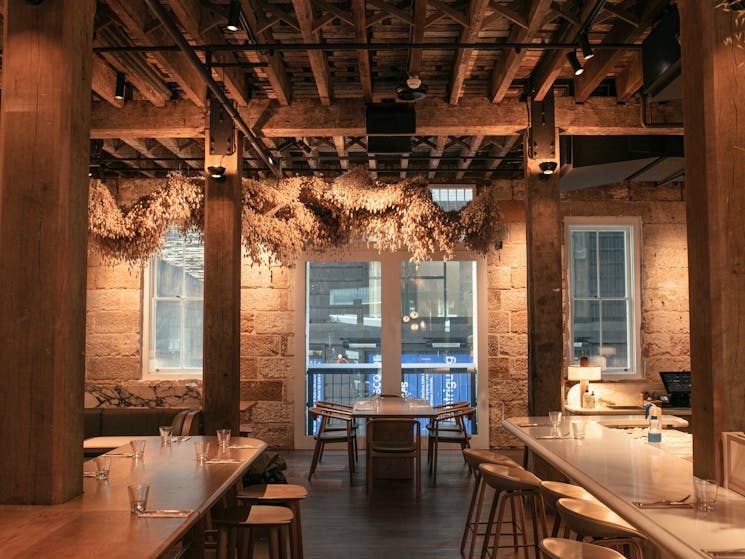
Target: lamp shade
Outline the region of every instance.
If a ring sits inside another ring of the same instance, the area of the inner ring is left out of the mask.
[[[569,366],[567,377],[569,381],[580,381],[584,380],[591,381],[601,380],[602,376],[602,369],[598,366]]]

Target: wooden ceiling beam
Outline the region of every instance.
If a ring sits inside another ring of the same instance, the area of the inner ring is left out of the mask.
[[[333,141],[338,155],[341,168],[346,171],[348,168],[347,150],[344,136],[333,136]]]
[[[376,7],[389,15],[397,18],[410,25],[414,25],[414,18],[411,13],[405,10],[388,3],[383,0],[367,0],[367,4]]]
[[[371,102],[373,89],[372,82],[372,77],[369,51],[360,49],[357,53],[358,69],[363,98],[367,102]],[[351,6],[354,22],[355,36],[357,41],[361,43],[367,43],[366,11],[365,0],[352,0]]]
[[[155,173],[150,171],[140,171],[141,163],[130,159],[137,156],[137,152],[127,144],[121,141],[109,140],[105,140],[103,146],[102,150],[117,160],[128,158],[119,162],[132,169],[137,171],[147,177],[155,178]],[[142,163],[148,163],[147,161],[143,160]]]
[[[466,28],[469,24],[468,15],[452,8],[451,5],[446,3],[441,0],[429,0],[429,4],[434,8],[457,23]],[[429,19],[426,25],[430,24]]]
[[[330,13],[334,17],[331,19],[338,19],[351,26],[354,27],[354,18],[350,16],[349,12],[338,8],[334,5],[324,1],[325,0],[313,0],[313,3],[322,9]]]
[[[322,105],[330,106],[332,94],[329,67],[326,59],[326,55],[323,51],[313,50],[308,50],[307,54],[318,91],[320,101]],[[312,6],[310,0],[292,0],[292,1],[301,31],[302,38],[305,43],[320,43],[320,33],[313,31],[314,11]]]
[[[513,49],[504,54],[497,62],[492,70],[490,94],[490,98],[495,104],[502,101],[514,78],[517,73],[524,58],[527,53],[526,49],[517,50]],[[551,9],[551,0],[533,0],[530,5],[527,20],[527,26],[523,28],[515,26],[511,29],[509,37],[510,42],[520,43],[531,42],[537,35]]]
[[[638,51],[631,56],[625,69],[616,76],[616,96],[619,101],[626,101],[643,86],[643,74],[642,53]]]
[[[430,181],[435,178],[437,170],[439,166],[440,162],[440,158],[444,151],[448,138],[447,136],[437,136],[436,141],[436,145],[435,149],[431,151],[431,157],[429,161],[429,169],[430,169],[428,177]]]
[[[288,12],[282,9],[277,4],[271,4],[263,0],[241,0],[244,10],[245,15],[246,3],[253,13],[254,7],[249,6],[251,2],[266,12],[267,12],[278,18],[292,28],[297,32],[301,32],[301,27],[297,18],[293,16]]]
[[[461,160],[458,164],[458,168],[462,170],[456,174],[456,180],[461,180],[469,166],[471,165],[472,159],[478,151],[483,141],[484,136],[476,136],[472,137],[470,146],[466,153],[462,154],[465,160]]]
[[[168,157],[162,153],[157,148],[165,149],[162,146],[153,140],[130,138],[124,138],[121,140],[138,153],[142,155],[144,160],[147,160],[147,162],[156,164],[167,170],[178,167],[178,161],[160,160],[159,157]]]
[[[486,178],[490,178],[495,170],[501,165],[503,158],[507,156],[510,153],[517,142],[522,137],[519,135],[514,135],[512,136],[508,136],[500,147],[496,149],[494,155],[495,159],[487,162],[486,169],[484,176]]]
[[[585,72],[574,79],[574,95],[576,100],[581,102],[587,100],[600,83],[608,74],[625,54],[623,50],[596,50],[595,56],[585,64]],[[641,38],[646,30],[669,4],[669,0],[647,0],[642,2],[643,8],[639,26],[632,25],[625,21],[618,21],[606,35],[603,41],[605,43],[626,43],[635,42]]]
[[[143,0],[105,0],[111,11],[119,18],[133,43],[138,46],[169,44],[174,42],[162,26],[150,27],[148,17],[152,15]],[[161,66],[182,89],[186,97],[199,107],[204,107],[206,103],[207,84],[182,52],[153,52],[148,55]]]
[[[94,92],[107,102],[116,107],[121,108],[124,103],[124,99],[118,99],[114,96],[116,87],[116,72],[98,56],[94,54],[92,68],[92,88]]]
[[[457,49],[452,73],[449,100],[450,105],[457,105],[463,92],[463,85],[468,72],[472,65],[475,54],[474,49]],[[486,16],[486,9],[489,4],[489,0],[472,0],[469,5],[468,21],[468,25],[461,30],[460,37],[460,42],[465,43],[472,43],[477,41]]]
[[[198,146],[196,142],[190,141],[187,142],[172,138],[159,138],[158,141],[163,147],[174,155],[179,157],[190,158],[198,157],[203,159],[204,155],[204,148]],[[203,166],[201,162],[190,159],[183,162],[190,167],[195,169],[199,169]]]
[[[553,50],[546,51],[533,72],[534,96],[536,100],[543,100],[560,74],[566,62],[566,50]],[[579,23],[568,23],[555,35],[555,40],[561,42],[572,43],[577,40],[579,33]],[[596,6],[601,0],[586,0],[583,4],[578,18],[578,22],[585,22],[594,11]]]
[[[420,43],[424,41],[424,33],[426,25],[427,5],[429,0],[414,0],[414,23],[411,27],[410,34],[410,39],[412,43]],[[409,55],[409,60],[408,71],[409,75],[413,75],[418,76],[420,73],[423,53],[422,49],[411,48]]]
[[[273,105],[270,101],[255,103],[239,110],[244,119],[259,135],[270,138],[304,136],[337,136],[366,137],[365,104],[361,99],[340,99],[332,106],[322,106],[316,101],[299,100],[287,107]],[[428,98],[417,102],[417,135],[436,136],[508,136],[521,133],[526,127],[526,106],[517,99],[506,99],[498,105],[492,105],[486,98],[466,98],[456,107],[436,98]],[[204,136],[206,112],[185,101],[170,102],[167,108],[159,109],[146,102],[128,102],[120,110],[106,103],[96,103],[93,108],[91,138],[153,137],[195,138]],[[594,97],[579,105],[571,97],[557,97],[556,102],[556,124],[562,134],[585,135],[637,135],[662,134],[681,135],[683,131],[681,127],[644,128],[640,121],[641,108],[639,101],[631,100],[624,104],[618,104],[616,98]],[[660,105],[657,110],[664,111],[655,115],[655,122],[680,122],[679,107]]]
[[[525,30],[529,30],[529,18],[527,18],[522,14],[514,10],[507,6],[501,5],[490,1],[489,6],[492,11],[502,17]]]

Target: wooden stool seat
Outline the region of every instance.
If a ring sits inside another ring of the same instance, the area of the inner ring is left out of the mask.
[[[240,531],[237,543],[238,559],[253,558],[254,528],[265,527],[269,530],[269,559],[287,559],[286,540],[283,527],[290,527],[294,517],[291,509],[281,506],[253,505],[249,506],[234,506],[212,511],[211,520],[219,532],[217,558],[222,559],[232,558],[236,547],[234,533],[236,529]]]
[[[540,543],[540,547],[545,556],[551,559],[625,559],[622,554],[614,550],[589,543],[557,538],[546,538]]]
[[[473,472],[475,481],[461,543],[460,552],[464,554],[469,535],[471,535],[471,543],[469,548],[468,559],[472,558],[474,553],[476,540],[479,533],[479,527],[482,523],[481,514],[486,486],[484,483],[478,465],[487,463],[498,464],[514,467],[521,467],[515,461],[499,453],[488,450],[467,448],[463,450],[464,458],[471,472]]]
[[[540,489],[541,485],[541,480],[532,473],[520,467],[512,467],[499,464],[482,464],[478,467],[486,483],[493,487],[509,491],[527,491]]]
[[[555,481],[542,481],[541,486],[544,498],[544,502],[555,508],[557,499],[564,497],[578,499],[586,501],[599,502],[594,496],[582,487],[576,485]],[[551,534],[553,538],[558,535],[561,524],[561,517],[557,511]]]
[[[290,545],[293,559],[303,559],[304,554],[303,549],[301,513],[300,508],[300,501],[307,497],[307,491],[304,486],[293,484],[262,484],[249,486],[237,492],[236,498],[240,501],[252,504],[283,504],[290,508],[294,516],[290,529]]]
[[[576,533],[580,538],[589,537],[593,539],[595,543],[602,545],[629,545],[634,558],[643,559],[641,547],[638,540],[644,537],[632,526],[602,503],[569,498],[560,498],[556,503],[558,511],[566,525],[567,529]]]

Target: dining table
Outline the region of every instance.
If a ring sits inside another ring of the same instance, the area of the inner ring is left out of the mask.
[[[111,467],[107,481],[95,478],[95,459],[84,462],[82,494],[64,503],[55,505],[0,505],[0,554],[4,559],[38,557],[105,558],[109,559],[155,558],[180,552],[180,557],[203,557],[206,515],[215,503],[242,479],[245,472],[266,447],[263,440],[235,437],[227,447],[219,448],[214,437],[193,436],[188,440],[167,445],[161,443],[160,437],[140,437],[146,441],[143,459],[135,459],[128,444],[106,453],[111,459]],[[131,513],[127,487],[132,484],[150,484],[146,513],[141,515]],[[195,458],[194,442],[203,441],[211,443],[206,462],[200,464]]]

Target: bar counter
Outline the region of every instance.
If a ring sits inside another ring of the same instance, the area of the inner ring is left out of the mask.
[[[569,479],[582,486],[635,527],[660,548],[676,558],[711,558],[701,549],[722,549],[745,548],[745,497],[720,487],[715,510],[711,512],[701,512],[694,508],[640,509],[632,501],[650,502],[666,499],[680,499],[690,494],[689,503],[694,501],[692,464],[645,441],[628,437],[625,432],[605,427],[596,422],[603,417],[583,416],[572,419],[586,422],[586,438],[579,440],[564,438],[548,439],[551,429],[547,417],[518,417],[505,420],[502,426],[520,439],[534,452],[566,475]],[[562,427],[564,434],[570,430],[569,422],[565,420]]]
[[[81,496],[59,505],[0,505],[0,554],[4,559],[38,557],[113,558],[156,558],[181,539],[193,539],[194,547],[185,555],[190,557],[199,555],[203,537],[201,524],[205,514],[219,498],[237,482],[266,446],[262,440],[243,438],[231,438],[231,445],[250,448],[229,448],[223,451],[218,448],[214,437],[196,437],[168,446],[161,446],[160,437],[143,437],[147,442],[143,461],[123,456],[112,456],[111,472],[107,481],[84,476],[84,491]],[[173,509],[194,511],[189,516],[177,518],[142,518],[130,513],[127,486],[134,483],[149,483],[150,487],[147,509]],[[203,438],[212,442],[209,458],[238,460],[238,462],[197,464],[192,442]],[[86,461],[85,472],[95,471],[95,461]],[[109,454],[129,452],[128,445]]]

